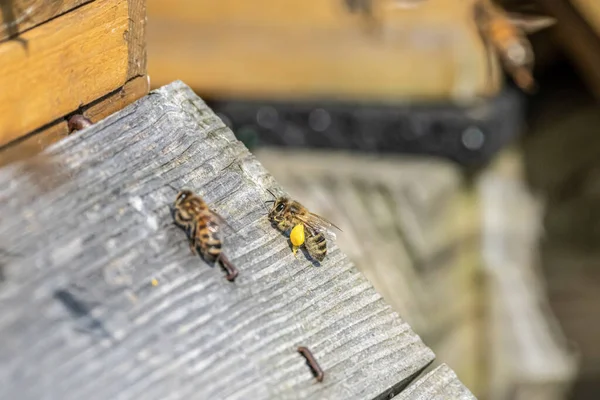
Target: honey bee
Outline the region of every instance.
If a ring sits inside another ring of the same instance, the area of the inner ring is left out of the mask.
[[[213,264],[217,261],[227,273],[226,279],[230,281],[234,281],[238,274],[238,270],[231,264],[227,258],[222,252],[222,245],[221,228],[225,221],[215,212],[209,208],[202,198],[191,191],[184,189],[178,193],[172,209],[172,215],[176,225],[183,229],[186,233],[188,237],[190,248],[193,254],[200,254],[207,262]]]
[[[491,74],[491,52],[495,51],[507,73],[511,75],[515,83],[524,91],[530,93],[536,88],[532,73],[534,62],[534,55],[530,42],[525,36],[555,24],[556,20],[550,17],[538,16],[532,16],[506,12],[488,0],[475,0],[473,9],[475,22],[488,52],[488,79]]]
[[[268,217],[269,221],[279,230],[283,232],[290,230],[290,240],[293,246],[292,250],[295,256],[299,247],[304,246],[311,257],[320,262],[324,259],[327,253],[327,244],[325,233],[328,232],[335,236],[335,233],[331,232],[330,228],[333,227],[341,231],[341,229],[326,219],[309,211],[302,205],[298,202],[285,197],[277,197],[269,202],[273,202],[273,206],[269,212]]]

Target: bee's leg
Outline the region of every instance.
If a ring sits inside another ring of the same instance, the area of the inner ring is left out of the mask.
[[[492,43],[490,41],[486,36],[482,36],[486,59],[486,64],[485,89],[487,91],[492,90],[493,80],[496,69],[495,59],[496,53]],[[500,64],[503,60],[499,60]]]
[[[238,275],[238,271],[236,267],[221,253],[218,257],[217,260],[223,269],[227,272],[226,279],[231,282],[235,280],[235,279]]]
[[[196,239],[195,232],[196,234],[196,229],[195,225],[191,225],[188,230],[189,245],[191,251],[194,255],[198,254],[197,250]]]
[[[190,252],[191,251],[193,255],[197,255],[198,254],[196,249],[195,240],[191,239],[189,241]]]

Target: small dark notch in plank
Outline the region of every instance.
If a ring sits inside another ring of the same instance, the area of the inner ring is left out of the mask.
[[[76,114],[72,116],[71,116],[68,121],[68,125],[69,133],[73,133],[72,132],[81,130],[88,127],[92,125],[92,123],[89,119],[84,116],[80,114]]]
[[[61,289],[54,292],[53,297],[64,306],[74,319],[84,321],[85,330],[96,333],[100,333],[107,337],[112,337],[105,328],[101,321],[95,318],[91,314],[91,310],[86,303],[79,299],[72,293],[67,290]]]
[[[324,377],[324,373],[309,349],[305,347],[301,346],[296,350],[306,359],[306,361],[317,381],[318,382],[322,382]]]

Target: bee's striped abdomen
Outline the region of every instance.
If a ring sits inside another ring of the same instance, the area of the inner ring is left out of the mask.
[[[221,241],[220,228],[217,222],[212,219],[212,215],[206,215],[198,220],[196,235],[196,244],[200,253],[209,262],[215,262],[221,253],[222,244]]]

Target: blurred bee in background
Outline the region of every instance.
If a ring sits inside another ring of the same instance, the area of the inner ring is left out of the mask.
[[[510,74],[517,85],[526,92],[530,93],[536,88],[532,73],[534,62],[534,54],[530,43],[526,35],[536,32],[555,24],[556,20],[550,17],[520,14],[516,13],[508,13],[498,6],[493,4],[488,0],[474,0],[474,18],[488,53],[488,78],[491,78],[492,68],[491,52],[496,52],[506,72]]]
[[[341,231],[341,229],[324,218],[309,211],[302,205],[296,201],[285,197],[276,197],[271,193],[275,198],[275,200],[267,201],[274,203],[268,215],[269,221],[279,230],[283,232],[290,230],[290,240],[293,246],[292,250],[295,256],[299,247],[304,246],[311,257],[320,262],[324,259],[327,253],[327,244],[325,233],[329,231],[335,238],[335,233],[330,230],[332,226]]]
[[[202,198],[191,191],[183,189],[179,192],[171,210],[173,218],[176,224],[185,231],[188,237],[190,248],[193,254],[199,253],[208,263],[213,264],[217,261],[227,273],[226,279],[233,282],[238,275],[238,271],[222,252],[221,226],[227,223],[219,215],[209,208]]]

